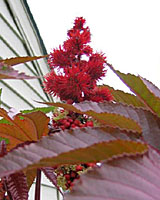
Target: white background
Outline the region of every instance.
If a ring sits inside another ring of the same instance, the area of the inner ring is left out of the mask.
[[[159,87],[160,85],[159,79],[160,69],[160,0],[91,0],[83,0],[79,1],[73,0],[59,0],[55,1],[49,0],[42,1],[36,0],[27,0],[33,15],[38,26],[42,37],[47,48],[48,52],[62,44],[67,37],[67,30],[71,28],[76,16],[82,16],[86,19],[87,23],[86,23],[90,28],[92,36],[92,40],[91,45],[95,51],[103,51],[107,57],[109,63],[112,63],[115,68],[125,73],[131,73],[138,74],[150,80]],[[108,70],[106,78],[104,79],[104,83],[108,84],[117,88],[126,89],[117,77]]]

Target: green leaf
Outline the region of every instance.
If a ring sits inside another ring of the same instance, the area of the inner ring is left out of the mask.
[[[124,92],[120,90],[115,90],[114,88],[107,85],[103,85],[98,87],[107,87],[110,91],[113,96],[115,102],[124,103],[130,105],[132,105],[136,107],[141,107],[139,108],[143,107],[146,108],[145,104],[142,103],[137,96],[127,93]]]
[[[110,64],[109,66],[116,75],[129,87],[132,92],[136,94],[139,99],[154,113],[156,113],[160,118],[160,100],[159,96],[157,96],[155,91],[158,91],[156,90],[151,90],[151,84],[153,85],[151,82],[149,85],[149,82],[143,80],[147,80],[139,76],[137,76],[130,74],[126,74],[119,72],[121,71],[115,70]]]
[[[29,110],[21,110],[20,112],[23,114],[30,113],[38,111],[42,111],[40,112],[46,113],[53,112],[55,108],[56,107],[51,106],[53,107],[42,107],[36,108]]]
[[[117,129],[109,128],[105,128],[88,128],[71,130],[67,131],[56,133],[52,136],[48,136],[44,137],[39,141],[10,151],[7,155],[0,159],[0,177],[6,176],[21,170],[28,170],[28,169],[45,167],[62,165],[67,164],[74,164],[92,162],[98,162],[102,160],[108,159],[112,159],[114,157],[121,157],[127,155],[142,155],[148,150],[148,146],[142,142],[130,140],[128,136]]]

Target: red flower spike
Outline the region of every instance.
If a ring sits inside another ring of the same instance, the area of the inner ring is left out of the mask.
[[[102,54],[97,53],[93,53],[92,48],[86,44],[90,42],[91,36],[90,31],[88,27],[84,27],[85,21],[81,16],[75,19],[73,28],[68,31],[68,39],[64,43],[59,49],[54,49],[52,53],[51,52],[49,56],[48,63],[52,69],[57,68],[62,70],[56,74],[53,70],[45,76],[44,87],[46,92],[55,96],[57,95],[61,100],[65,101],[69,104],[81,102],[85,100],[90,100],[98,102],[101,102],[105,100],[109,101],[113,99],[109,91],[96,89],[96,82],[105,76],[106,71],[105,68],[106,60],[105,62],[106,57]],[[82,58],[83,54],[89,58],[87,60],[83,60]]]

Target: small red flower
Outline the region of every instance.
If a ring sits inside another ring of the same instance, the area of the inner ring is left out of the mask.
[[[85,28],[85,29],[82,30],[84,31],[81,31],[77,29],[76,30],[70,29],[72,30],[68,32],[69,38],[69,39],[64,42],[63,47],[65,50],[66,51],[72,53],[74,55],[79,55],[79,54],[83,49],[85,44],[89,43],[90,41],[91,35],[90,37],[90,32],[89,28]]]
[[[79,30],[83,29],[83,27],[86,21],[83,17],[78,17],[75,19],[74,26],[73,28],[76,29],[81,29]]]
[[[86,100],[88,100],[96,102],[110,101],[114,99],[113,98],[111,94],[111,93],[108,88],[104,87],[95,87],[94,90],[92,90],[88,96],[87,98],[86,96]]]
[[[90,42],[91,40],[91,36],[89,28],[88,27],[84,29],[83,28],[82,34],[81,32],[80,39],[82,44],[86,44]]]
[[[84,45],[82,50],[81,51],[82,56],[84,54],[88,56],[92,54],[93,50],[92,49],[89,45]]]
[[[98,80],[105,76],[106,71],[105,68],[105,62],[106,64],[105,57],[104,58],[103,54],[100,54],[96,53],[94,54],[93,54],[90,56],[86,70],[89,75],[90,75],[93,80]]]
[[[45,77],[45,81],[44,83],[45,89],[48,93],[59,96],[61,100],[66,100],[64,101],[71,100],[74,102],[79,102],[83,101],[83,95],[89,93],[90,89],[91,89],[90,76],[82,71],[77,67],[71,67],[73,68],[69,68],[67,73],[65,75],[59,74],[61,75],[57,75],[52,71]]]
[[[61,48],[61,47],[60,45],[59,49],[54,49],[52,54],[51,52],[48,59],[48,63],[51,68],[51,69],[56,67],[63,68],[67,66],[70,66],[74,58],[73,59],[73,55],[72,57],[66,52]]]

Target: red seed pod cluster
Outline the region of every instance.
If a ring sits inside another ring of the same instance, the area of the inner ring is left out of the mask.
[[[56,169],[55,171],[57,175],[57,182],[59,186],[63,188],[63,190],[66,190],[71,189],[74,184],[74,181],[80,178],[80,174],[86,171],[88,168],[96,166],[96,164],[94,163],[85,163],[87,164],[75,165],[63,166]]]
[[[95,163],[85,163],[87,164],[75,165],[71,165],[58,167],[55,171],[55,172],[57,176],[57,182],[58,186],[63,188],[65,190],[71,189],[73,185],[74,180],[78,179],[80,178],[80,174],[87,170],[87,169],[96,165]],[[93,127],[94,125],[93,121],[87,116],[72,112],[69,112],[65,117],[57,120],[53,119],[52,122],[52,128],[64,130],[67,129],[81,128],[86,127]],[[61,115],[63,112],[63,110],[61,110],[60,113]],[[57,112],[55,116],[56,117],[58,117]]]
[[[62,130],[74,128],[81,128],[88,127],[92,127],[94,126],[93,121],[89,120],[86,121],[86,119],[84,120],[81,119],[83,118],[79,119],[72,119],[71,117],[67,117],[67,118],[60,119],[56,121],[54,119],[52,122],[53,127],[56,128],[61,128]]]

